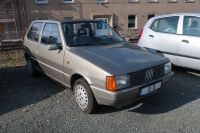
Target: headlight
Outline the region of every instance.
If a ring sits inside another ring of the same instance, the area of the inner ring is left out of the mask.
[[[116,90],[125,88],[130,87],[130,79],[129,75],[123,75],[121,76],[107,76],[106,79],[106,89],[112,91],[116,91]]]
[[[125,75],[121,76],[117,76],[116,78],[116,81],[117,89],[121,89],[126,88],[130,86],[130,79],[129,75]]]
[[[171,72],[171,62],[170,62],[164,65],[164,73],[165,75]]]

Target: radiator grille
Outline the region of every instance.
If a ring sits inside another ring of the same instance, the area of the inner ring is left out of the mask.
[[[157,66],[146,69],[131,73],[130,74],[130,80],[132,88],[134,86],[136,86],[141,85],[152,81],[160,78],[164,76],[164,65],[161,65]]]

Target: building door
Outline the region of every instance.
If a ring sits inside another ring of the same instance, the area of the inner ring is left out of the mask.
[[[100,20],[104,21],[112,27],[113,27],[113,15],[108,15],[110,14],[106,15],[101,14],[103,15],[94,14],[96,15],[92,14],[92,19],[96,20]]]
[[[108,31],[107,28],[108,30],[107,26],[100,25],[98,24],[96,28],[96,35],[101,36],[101,35],[105,35]],[[109,18],[107,17],[97,17],[93,18],[96,20],[100,20],[106,22],[108,25],[109,23]]]
[[[100,20],[104,21],[109,24],[109,18],[108,17],[102,18],[104,17],[96,17],[95,20]]]
[[[4,24],[2,23],[0,23],[0,34],[2,31],[3,33],[5,29],[4,28]]]

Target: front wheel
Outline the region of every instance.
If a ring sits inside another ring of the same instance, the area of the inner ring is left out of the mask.
[[[81,110],[82,111],[85,113],[89,114],[93,112],[97,105],[96,101],[90,88],[86,81],[83,79],[78,79],[75,83],[73,88],[74,92],[75,99],[77,104],[78,104],[78,106]]]

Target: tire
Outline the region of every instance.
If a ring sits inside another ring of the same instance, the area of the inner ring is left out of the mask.
[[[80,110],[85,113],[89,114],[93,112],[96,108],[97,107],[97,103],[91,90],[87,82],[87,81],[82,78],[77,80],[76,80],[74,85],[73,88],[74,96],[77,104]]]
[[[28,57],[27,60],[27,66],[28,74],[32,77],[36,77],[37,75],[37,69],[36,71],[34,63],[32,59]]]

